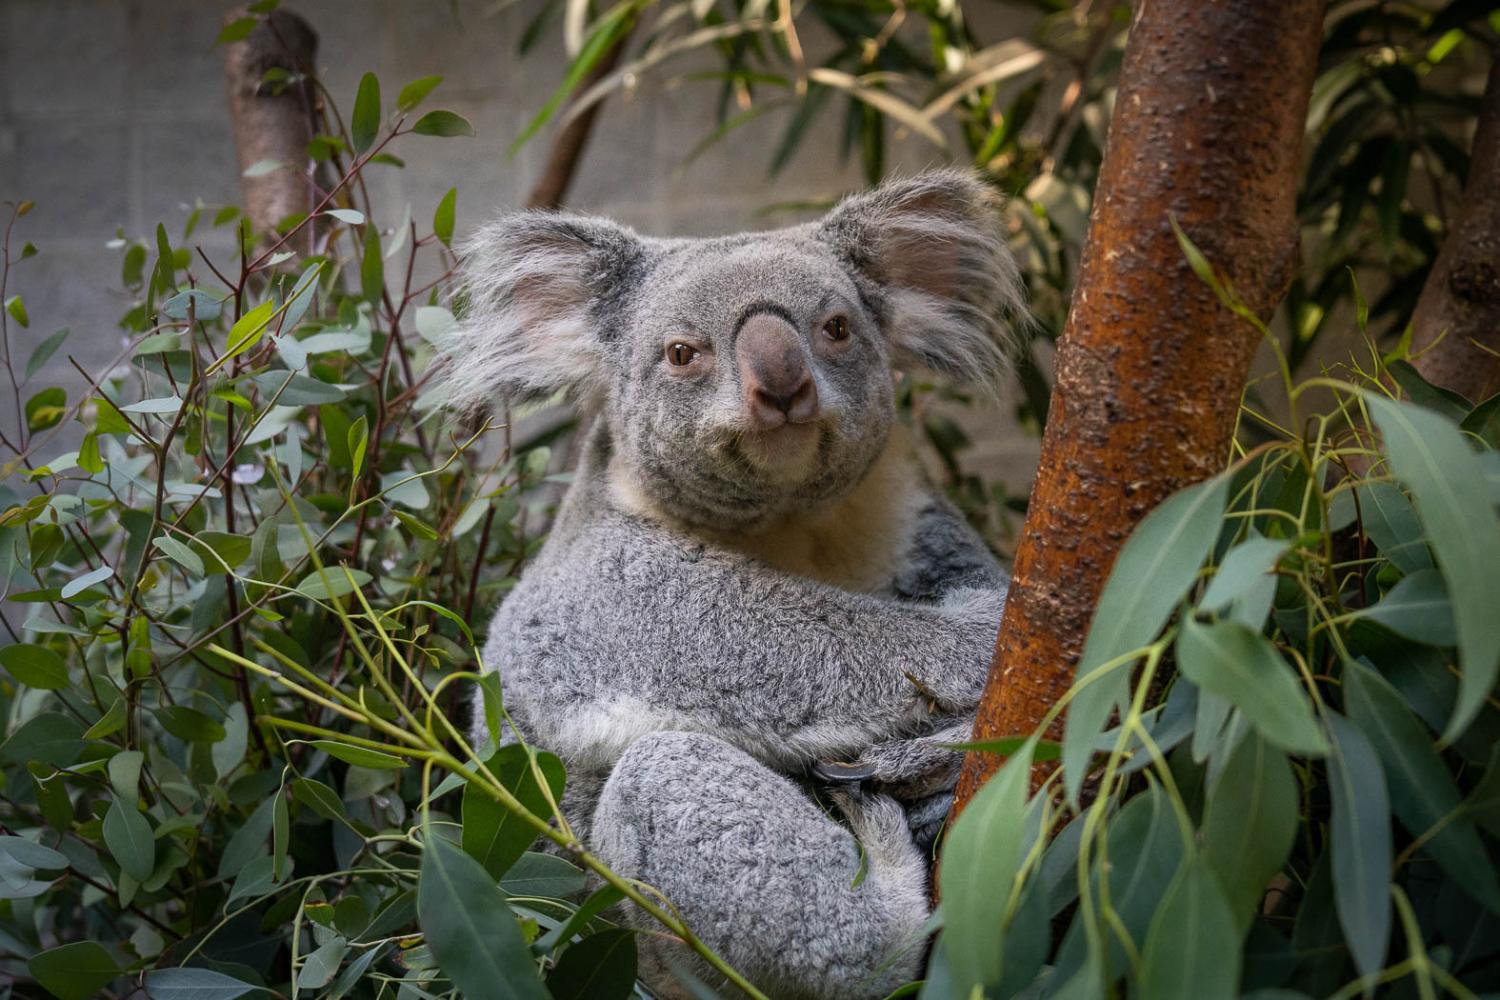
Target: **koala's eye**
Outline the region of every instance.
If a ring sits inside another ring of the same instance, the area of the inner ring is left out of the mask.
[[[846,340],[850,335],[850,325],[846,316],[838,315],[831,318],[824,324],[823,332],[831,341],[840,342]]]
[[[681,342],[675,342],[668,345],[666,352],[666,358],[671,365],[680,367],[688,364],[698,357],[699,352],[689,345]]]

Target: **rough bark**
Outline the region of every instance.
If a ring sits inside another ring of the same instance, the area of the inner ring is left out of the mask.
[[[274,232],[277,223],[292,213],[312,211],[311,161],[307,149],[315,129],[314,94],[308,82],[315,65],[317,34],[305,20],[290,11],[278,9],[262,20],[246,38],[225,46],[225,68],[230,110],[246,213],[254,232],[262,236]],[[303,78],[284,88],[263,85],[265,72],[276,67]],[[244,170],[263,160],[274,160],[287,166],[262,176],[244,177]],[[299,235],[301,245],[289,248],[302,253],[311,253],[312,227],[306,227]],[[248,15],[242,9],[229,13],[229,22]]]
[[[1449,234],[1425,284],[1413,316],[1412,350],[1416,367],[1428,381],[1478,402],[1500,391],[1500,56],[1491,67],[1471,151],[1470,167],[1461,203],[1450,223]]]
[[[1268,317],[1290,283],[1298,244],[1294,205],[1304,122],[1322,29],[1323,0],[1143,0],[1136,6],[1076,289],[1056,358],[1056,380],[1043,447],[988,686],[976,719],[976,740],[1030,734],[1071,684],[1097,597],[1125,538],[1142,517],[1172,492],[1222,469],[1259,334],[1221,305],[1212,290],[1191,272],[1171,227],[1173,217],[1253,310]],[[996,755],[971,753],[965,762],[955,807],[960,808],[1001,762]],[[1032,771],[1035,788],[1050,769],[1043,764]],[[1061,739],[1060,720],[1048,737]]]

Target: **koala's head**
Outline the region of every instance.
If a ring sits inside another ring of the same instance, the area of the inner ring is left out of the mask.
[[[685,521],[714,526],[744,525],[836,497],[859,482],[885,447],[895,413],[893,371],[925,369],[959,383],[992,383],[1005,368],[1006,321],[1021,314],[1019,273],[1001,235],[998,205],[988,189],[967,174],[943,171],[888,184],[844,201],[820,221],[778,231],[705,239],[652,239],[603,219],[531,212],[510,216],[480,231],[467,247],[464,280],[467,305],[446,352],[438,388],[450,405],[469,409],[567,392],[600,400],[616,453],[652,502]]]

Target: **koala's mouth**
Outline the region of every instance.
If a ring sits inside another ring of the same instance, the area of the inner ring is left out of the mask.
[[[737,437],[736,449],[746,462],[758,472],[782,483],[797,483],[805,480],[815,470],[825,435],[818,423],[787,423],[771,429],[743,433]]]

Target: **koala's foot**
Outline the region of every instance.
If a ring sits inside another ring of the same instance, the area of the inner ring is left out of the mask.
[[[640,738],[624,753],[607,782],[594,817],[592,837],[594,852],[619,872],[654,885],[679,909],[689,926],[723,958],[772,997],[833,999],[879,998],[917,974],[923,950],[922,928],[928,913],[925,860],[912,841],[903,809],[889,796],[853,793],[835,795],[855,834],[830,818],[793,783],[733,746],[703,733],[659,733]],[[674,969],[723,991],[724,979],[685,947],[655,936],[641,936],[642,974],[660,996],[673,996]],[[651,920],[633,912],[626,919],[645,928]]]

